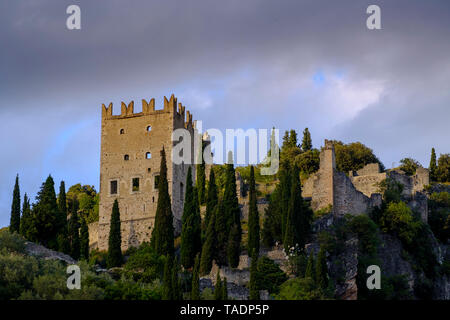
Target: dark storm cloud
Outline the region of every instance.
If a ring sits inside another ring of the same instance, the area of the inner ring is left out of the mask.
[[[78,182],[97,184],[99,155],[99,115],[101,103],[113,102],[118,113],[120,101],[155,97],[160,107],[163,96],[174,92],[203,123],[203,128],[273,127],[302,129],[310,126],[315,146],[321,145],[324,138],[337,138],[346,141],[359,140],[373,148],[387,166],[405,156],[413,156],[425,164],[432,144],[442,153],[449,151],[447,121],[449,117],[450,65],[450,3],[446,1],[273,1],[269,0],[223,1],[93,1],[8,0],[0,2],[0,116],[4,124],[0,129],[2,152],[0,178],[0,225],[7,225],[13,181],[17,171],[21,174],[24,191],[34,194],[47,174],[51,172],[57,180],[66,179],[66,185]],[[366,9],[369,4],[378,4],[382,11],[382,30],[370,31],[365,27]],[[66,9],[69,4],[79,4],[82,15],[82,30],[70,31],[65,28]]]

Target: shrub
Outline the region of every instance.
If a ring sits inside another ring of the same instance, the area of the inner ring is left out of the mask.
[[[8,229],[3,229],[1,230],[0,231],[0,252],[5,252],[12,253],[10,252],[20,253],[24,253],[25,251],[25,239],[17,233],[10,233]]]
[[[258,259],[257,266],[257,283],[259,290],[267,290],[271,293],[279,293],[279,286],[287,280],[287,276],[274,261],[264,256],[263,256]]]
[[[314,282],[311,278],[293,278],[283,283],[280,287],[280,291],[276,298],[278,300],[318,300],[322,298],[320,291],[316,286]]]
[[[413,213],[409,207],[403,202],[391,202],[388,206],[380,220],[381,227],[384,232],[390,233],[395,235],[405,244],[410,244],[417,233],[420,227],[420,222],[414,219]]]

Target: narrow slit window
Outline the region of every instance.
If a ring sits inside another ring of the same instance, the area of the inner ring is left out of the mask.
[[[129,160],[129,155],[127,154],[125,155],[124,156],[124,160],[127,161]]]
[[[152,153],[148,152],[146,154],[146,159],[151,159],[151,154]]]
[[[117,194],[118,192],[118,185],[117,180],[114,180],[110,182],[110,194],[113,195]]]
[[[158,175],[157,174],[154,178],[154,188],[157,189],[159,188],[159,184],[160,176]]]
[[[133,178],[132,181],[132,188],[133,192],[135,192],[139,191],[139,178]]]

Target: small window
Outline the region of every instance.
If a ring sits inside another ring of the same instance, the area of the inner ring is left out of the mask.
[[[132,181],[132,191],[135,192],[139,191],[139,178],[133,178]]]
[[[153,195],[152,200],[153,204],[155,201],[155,197]]]
[[[110,194],[113,195],[117,194],[118,189],[118,185],[117,180],[114,180],[110,182]]]
[[[160,176],[158,175],[157,174],[154,178],[154,188],[157,189],[159,188],[159,182]]]
[[[151,159],[151,154],[152,153],[148,152],[146,154],[146,159]]]
[[[147,126],[146,130],[148,131],[146,132],[150,132],[152,129],[152,127],[151,126]]]
[[[120,133],[121,135],[125,133],[124,129],[120,129]]]
[[[151,173],[151,168],[148,168],[147,171],[149,173]]]
[[[129,160],[129,155],[125,154],[127,155],[124,155],[124,160],[127,161]]]

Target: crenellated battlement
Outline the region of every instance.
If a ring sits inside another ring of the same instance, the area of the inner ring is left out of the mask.
[[[148,102],[144,99],[142,99],[142,112],[134,113],[134,101],[132,101],[127,104],[122,101],[121,104],[121,115],[113,115],[113,105],[112,101],[107,107],[105,104],[102,104],[102,120],[120,119],[162,113],[172,113],[176,117],[180,117],[184,124],[185,128],[194,127],[193,116],[189,111],[186,111],[186,107],[181,104],[182,103],[177,103],[177,98],[172,94],[169,100],[165,95],[164,98],[164,105],[163,109],[155,110],[155,99],[153,98]]]

